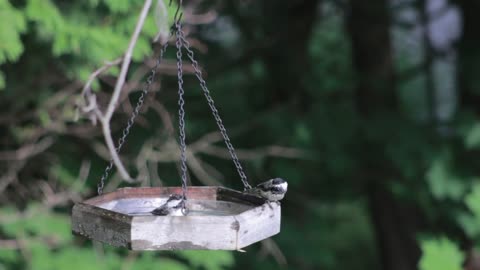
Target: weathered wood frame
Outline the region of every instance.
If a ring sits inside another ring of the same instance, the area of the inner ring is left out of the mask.
[[[190,249],[227,250],[237,250],[277,234],[280,230],[281,208],[277,203],[266,204],[263,200],[257,197],[221,187],[189,187],[187,197],[192,200],[205,200],[234,202],[248,206],[246,211],[236,214],[224,216],[132,216],[98,207],[100,205],[116,200],[128,198],[151,198],[166,197],[174,193],[181,194],[181,187],[152,187],[148,188],[122,188],[115,191],[98,196],[74,205],[72,212],[72,233],[115,246],[126,247],[132,250],[167,250]]]

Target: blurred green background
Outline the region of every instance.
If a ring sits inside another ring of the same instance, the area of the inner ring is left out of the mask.
[[[480,243],[480,37],[480,3],[476,0],[293,0],[237,1],[191,0],[184,3],[184,27],[252,185],[274,177],[283,177],[289,181],[289,191],[282,205],[282,232],[270,239],[246,248],[246,253],[221,251],[133,252],[101,245],[71,234],[69,216],[73,203],[96,195],[96,185],[109,159],[99,124],[93,125],[88,114],[82,113],[85,103],[81,92],[90,75],[97,69],[124,54],[144,1],[119,0],[56,1],[52,0],[0,0],[0,269],[207,269],[342,269],[441,270],[480,269],[476,248]],[[166,58],[121,156],[129,172],[142,181],[126,184],[116,172],[107,180],[107,192],[122,186],[179,185],[177,135],[177,95],[175,50],[172,40]],[[189,63],[185,62],[186,120],[190,181],[192,185],[221,185],[241,190],[241,183],[222,141]],[[175,7],[166,8],[155,0],[134,51],[133,59],[117,110],[112,121],[113,138],[119,138],[161,45],[153,39],[167,29]],[[105,110],[119,71],[119,66],[114,66],[93,80],[92,90],[101,109]]]

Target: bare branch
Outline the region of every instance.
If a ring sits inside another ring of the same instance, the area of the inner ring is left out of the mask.
[[[187,150],[187,163],[191,170],[194,175],[201,181],[205,184],[207,185],[216,186],[220,185],[220,182],[219,182],[212,177],[203,167],[201,163],[197,157],[190,151]]]
[[[0,177],[0,194],[2,194],[5,189],[13,182],[18,180],[17,176],[20,170],[22,170],[26,163],[26,160],[20,160],[9,166],[8,170],[5,174]]]
[[[218,179],[219,181],[223,181],[224,179],[224,175],[220,172],[212,165],[204,161],[203,161],[199,158],[198,157],[198,161],[207,173],[213,177],[213,179]]]
[[[196,25],[203,24],[207,24],[211,23],[217,19],[218,15],[216,11],[214,10],[209,10],[208,12],[201,14],[194,14],[192,9],[190,8],[185,8],[184,10],[185,22],[189,24]]]
[[[156,183],[159,183],[156,185],[160,186],[163,186],[163,182],[160,177],[158,171],[158,164],[154,162],[148,161],[147,163],[147,167],[149,171],[150,181],[152,184],[152,186],[156,186],[155,182]]]
[[[245,160],[252,160],[260,158],[267,156],[272,156],[276,157],[289,158],[312,159],[313,157],[312,153],[296,148],[280,146],[274,145],[256,149],[237,149],[237,155],[240,159]],[[205,145],[204,147],[200,147],[196,149],[199,152],[226,159],[230,158],[230,154],[226,148],[216,146],[212,145]]]
[[[0,152],[0,160],[23,160],[27,159],[44,151],[52,145],[54,141],[51,137],[48,137],[44,139],[35,144],[27,144],[16,150],[10,151],[4,151]]]
[[[121,161],[117,151],[114,144],[111,134],[110,123],[108,122],[105,122],[103,118],[101,121],[102,125],[102,130],[105,140],[107,147],[109,150],[111,158],[116,166],[119,173],[124,180],[128,181],[132,181],[132,179]]]
[[[83,160],[80,167],[78,177],[78,185],[75,187],[78,187],[78,190],[81,191],[85,185],[87,180],[90,173],[91,167],[91,161],[89,160]]]
[[[190,147],[193,149],[200,149],[208,146],[214,143],[218,142],[222,140],[222,136],[220,132],[216,131],[214,131],[206,134],[196,141],[197,142],[192,143]]]
[[[155,100],[154,100],[151,105],[151,106],[155,112],[159,115],[163,123],[165,128],[170,136],[173,136],[174,132],[173,122],[171,117],[168,111],[163,104]]]
[[[22,245],[19,240],[13,239],[3,240],[5,239],[0,239],[0,247],[2,247],[2,249],[18,249],[22,248]]]
[[[105,61],[105,64],[101,67],[94,71],[89,77],[86,83],[83,88],[82,92],[82,96],[87,96],[90,92],[91,94],[91,86],[94,80],[101,74],[109,69],[113,66],[120,64],[122,62],[123,58],[122,57],[116,59],[112,61]]]
[[[143,7],[135,29],[131,39],[124,57],[120,73],[109,104],[106,112],[104,117],[108,121],[110,120],[117,105],[118,99],[120,95],[122,88],[124,84],[131,60],[132,54],[140,33],[143,26],[149,10],[153,0],[146,0]]]
[[[83,109],[85,113],[90,113],[90,118],[95,125],[97,117],[102,126],[102,132],[111,157],[122,178],[128,181],[132,181],[132,179],[128,173],[120,159],[111,134],[110,122],[117,104],[124,85],[131,60],[134,48],[137,42],[152,3],[152,0],[145,0],[145,1],[135,28],[124,56],[111,62],[106,64],[91,74],[83,89],[82,94],[86,100],[86,105]],[[94,79],[100,74],[112,66],[120,63],[122,61],[122,66],[112,95],[105,113],[101,112],[97,105],[96,97],[90,93],[90,86]]]
[[[81,201],[82,199],[81,195],[75,192],[71,191],[65,191],[56,193],[50,185],[45,181],[40,181],[38,184],[39,188],[42,192],[44,195],[43,204],[48,208],[52,208],[56,206],[63,205],[64,205],[71,201],[76,202]]]
[[[17,176],[19,172],[26,164],[28,159],[34,156],[43,152],[47,149],[52,145],[54,141],[52,137],[48,137],[41,140],[35,144],[30,144],[23,146],[17,150],[0,152],[0,160],[13,161],[9,167],[6,173],[0,177],[0,194],[12,183],[18,180]]]
[[[224,178],[222,174],[212,166],[202,161],[198,156],[199,152],[225,159],[231,159],[230,155],[227,149],[213,145],[215,143],[222,140],[222,135],[218,132],[212,132],[205,135],[187,147],[187,164],[192,173],[203,183],[209,185],[217,185],[221,183],[217,180]],[[159,162],[164,163],[180,161],[179,147],[171,133],[167,140],[162,142],[159,150],[155,150],[155,144],[149,141],[144,144],[137,159],[137,164],[143,164],[143,162],[149,162],[155,164]],[[279,146],[274,145],[255,149],[237,149],[238,158],[245,160],[251,160],[261,158],[267,156],[271,156],[289,158],[294,158],[313,159],[313,154],[304,150],[296,148]],[[168,122],[172,120],[168,117],[163,117],[162,120]]]
[[[106,143],[111,155],[113,161],[123,179],[129,181],[133,180],[128,173],[120,159],[114,144],[111,133],[110,121],[117,104],[120,94],[124,84],[134,48],[144,23],[153,0],[146,0],[141,12],[135,29],[124,57],[120,73],[113,93],[104,116],[101,118],[102,128]]]
[[[111,157],[120,175],[124,180],[131,181],[133,180],[123,164],[119,156],[112,137],[110,123],[113,114],[119,102],[120,97],[125,85],[126,78],[135,45],[142,29],[150,8],[152,4],[152,0],[145,0],[144,4],[124,57],[115,60],[106,64],[91,74],[83,89],[82,94],[86,101],[82,111],[88,114],[93,124],[99,121],[102,126],[102,132]],[[98,107],[95,95],[91,94],[90,90],[92,82],[103,72],[112,66],[120,63],[122,62],[120,73],[118,77],[111,97],[106,110],[103,114]],[[167,123],[171,123],[171,119],[166,119],[164,107],[156,105],[156,111],[162,116],[163,120],[170,133],[173,129],[173,126]],[[196,21],[204,21],[213,20],[217,17],[216,13],[208,13],[201,16],[191,16]],[[195,165],[199,173],[201,171],[199,166]],[[166,65],[168,68],[170,65]]]
[[[261,242],[262,246],[262,248],[260,252],[262,256],[263,255],[269,253],[270,253],[279,265],[284,269],[287,265],[287,261],[285,256],[279,247],[274,240],[270,239],[266,239]]]

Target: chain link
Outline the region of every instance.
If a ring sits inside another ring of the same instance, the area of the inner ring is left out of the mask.
[[[177,63],[178,94],[179,98],[178,102],[179,108],[179,136],[180,146],[181,174],[183,205],[182,211],[187,211],[186,207],[187,179],[186,146],[185,121],[183,77],[182,46],[187,52],[187,56],[190,60],[196,76],[219,129],[235,166],[243,184],[245,190],[253,188],[248,182],[247,177],[239,160],[229,137],[218,110],[211,95],[195,57],[193,50],[190,48],[190,44],[186,39],[180,22],[180,18],[175,20],[174,27],[171,31],[176,33]],[[138,115],[150,88],[155,78],[156,73],[163,59],[164,54],[169,44],[165,43],[161,49],[155,65],[147,79],[133,112],[128,121],[118,141],[118,145],[115,150],[118,154],[124,144],[126,139],[135,120]],[[103,192],[105,181],[109,176],[114,164],[112,159],[106,168],[97,186],[97,191],[100,196]]]
[[[124,144],[126,139],[129,134],[130,130],[133,125],[135,120],[138,115],[143,104],[144,104],[145,98],[149,91],[151,86],[154,81],[156,73],[163,59],[164,54],[168,46],[168,42],[161,47],[160,54],[156,61],[155,66],[151,69],[150,74],[147,78],[137,102],[137,103],[128,121],[126,126],[123,130],[122,134],[118,141],[118,144],[115,150],[118,154]],[[97,186],[97,191],[98,195],[102,195],[105,184],[105,181],[108,177],[112,169],[114,164],[112,159],[111,159],[102,176]]]
[[[199,67],[198,63],[195,59],[193,50],[190,47],[190,43],[186,39],[184,33],[180,28],[180,32],[183,45],[187,52],[187,56],[190,60],[194,69],[195,75],[199,81],[202,90],[213,115],[232,159],[239,175],[244,186],[245,190],[253,188],[248,182],[247,177],[240,162],[238,158],[235,150],[227,133],[227,131],[216,107],[213,99],[207,86],[206,82],[203,78],[201,70]]]
[[[177,54],[176,52],[177,62],[178,95],[179,115],[179,134],[180,148],[181,170],[182,196],[184,201],[186,200],[187,182],[187,175],[186,152],[186,146],[185,123],[185,115],[184,106],[185,102],[183,96],[184,96],[183,81],[183,73],[182,50],[182,42],[183,32],[181,29],[181,25],[180,20],[175,20],[176,36],[176,42]],[[186,210],[184,202],[182,211]]]

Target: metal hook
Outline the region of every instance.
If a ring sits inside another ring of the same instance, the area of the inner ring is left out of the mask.
[[[181,211],[183,215],[186,215],[184,216],[188,215],[189,211],[187,207],[186,206],[186,198],[184,198],[181,203],[182,205]]]
[[[174,17],[174,22],[176,23],[180,21],[183,15],[183,12],[180,12],[180,10],[183,3],[183,0],[178,0],[177,7]],[[170,0],[169,3],[169,7],[170,7],[173,1],[174,0]],[[179,14],[180,13],[180,16]]]

